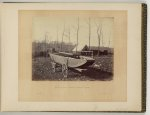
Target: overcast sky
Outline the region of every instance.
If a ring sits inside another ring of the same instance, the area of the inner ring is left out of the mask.
[[[34,17],[33,20],[33,29],[32,27],[33,32],[32,36],[34,41],[41,41],[45,40],[45,35],[47,36],[46,41],[47,39],[47,42],[53,41],[57,41],[57,31],[58,33],[58,41],[61,42],[62,38],[62,36],[63,30],[65,35],[63,41],[67,43],[69,42],[69,28],[70,30],[70,42],[73,42],[71,43],[76,44],[77,42],[77,33],[78,17],[79,19],[79,33],[78,37],[80,46],[81,44],[85,45],[86,43],[88,46],[89,42],[89,19],[90,17],[91,27],[91,46],[98,46],[97,25],[100,25],[102,28],[103,38],[103,42],[101,39],[101,45],[108,47],[113,47],[113,29],[114,19],[110,17],[100,17],[100,14],[90,15],[92,14],[86,13],[87,14],[81,13],[82,14],[74,13],[76,14],[70,13],[53,13],[48,16],[38,17]],[[65,27],[65,32],[64,30]]]

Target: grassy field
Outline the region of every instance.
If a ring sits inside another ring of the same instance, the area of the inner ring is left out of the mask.
[[[32,80],[38,81],[39,80],[43,80],[60,81],[93,81],[99,80],[102,81],[108,81],[113,79],[113,60],[112,56],[108,56],[93,57],[95,58],[95,63],[88,69],[87,70],[80,73],[74,70],[70,70],[70,68],[68,72],[68,77],[66,78],[63,77],[61,70],[61,66],[59,64],[56,69],[57,72],[54,73],[52,72],[51,61],[49,57],[42,57],[34,58],[32,61]]]
[[[95,57],[94,56],[95,62],[93,65],[97,65],[98,69],[100,69],[102,71],[113,73],[113,56],[111,55],[103,55],[105,56]]]

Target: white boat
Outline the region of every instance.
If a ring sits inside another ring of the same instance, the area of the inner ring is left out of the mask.
[[[50,57],[53,62],[61,65],[65,65],[69,68],[86,68],[93,64],[95,60],[93,58],[84,56],[77,55],[70,53],[61,52],[57,53],[49,53]]]

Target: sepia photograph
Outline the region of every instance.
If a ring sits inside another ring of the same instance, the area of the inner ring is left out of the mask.
[[[127,58],[126,52],[127,42],[127,12],[122,10],[116,11],[108,10],[110,11],[96,10],[20,10],[19,13],[19,82],[19,100],[24,101],[125,101],[127,96],[126,94],[127,82],[126,76],[127,72],[126,62]]]
[[[113,46],[113,35],[114,17],[101,17],[95,12],[91,12],[91,13],[83,11],[50,11],[50,16],[44,16],[34,17],[32,21],[32,80],[36,81],[40,80],[61,81],[94,81],[98,80],[103,81],[108,81],[113,80],[113,57],[114,53]]]

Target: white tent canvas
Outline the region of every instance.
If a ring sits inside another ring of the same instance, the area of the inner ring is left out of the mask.
[[[76,45],[74,49],[71,51],[75,52],[78,51],[76,52],[81,52],[86,46],[88,49],[88,46],[84,44],[85,45],[81,44],[77,44],[79,45]]]

